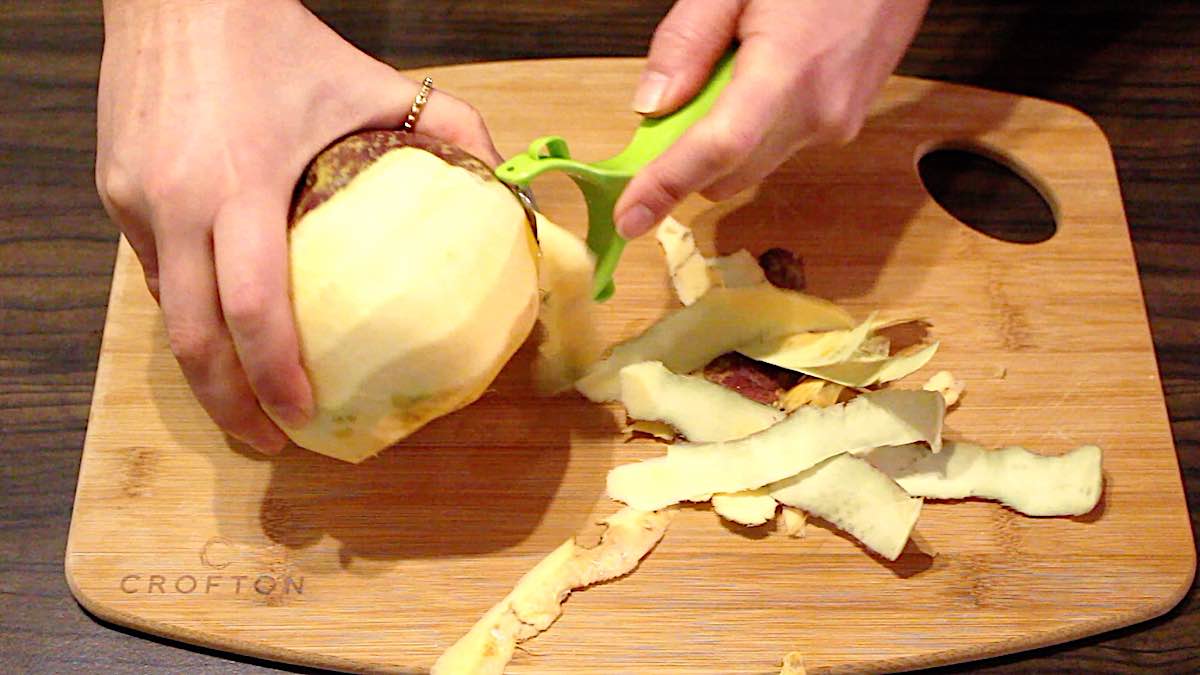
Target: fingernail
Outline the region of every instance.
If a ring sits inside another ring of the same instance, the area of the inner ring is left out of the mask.
[[[637,204],[624,212],[619,218],[617,224],[617,230],[622,237],[629,239],[642,235],[650,229],[655,223],[654,214],[645,205]]]
[[[654,113],[658,110],[670,79],[667,75],[653,71],[643,73],[635,94],[632,106],[635,111],[642,114]]]
[[[273,406],[273,411],[278,419],[284,422],[287,426],[294,427],[301,427],[307,424],[311,416],[309,412],[297,406],[291,405]]]

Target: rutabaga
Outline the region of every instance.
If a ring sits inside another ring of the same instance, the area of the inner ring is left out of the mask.
[[[322,152],[310,167],[301,186],[289,235],[290,287],[303,364],[313,387],[316,409],[312,421],[298,428],[276,420],[297,445],[350,462],[359,462],[431,421],[477,400],[532,330],[538,308],[537,251],[527,214],[512,193],[492,175],[486,165],[441,142],[413,134],[374,131],[349,136]]]

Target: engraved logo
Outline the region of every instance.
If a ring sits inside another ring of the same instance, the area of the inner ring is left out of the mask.
[[[196,574],[159,574],[147,572],[125,574],[118,582],[120,590],[125,594],[204,595],[220,594],[257,596],[281,601],[281,596],[303,596],[305,578],[301,575],[282,573],[272,570],[261,570],[246,574],[233,574],[233,570],[225,571],[243,557],[234,542],[220,536],[211,538],[200,548],[199,561],[203,567],[213,571]]]

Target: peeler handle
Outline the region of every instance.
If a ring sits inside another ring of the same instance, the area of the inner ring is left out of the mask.
[[[664,152],[680,138],[691,126],[707,114],[732,78],[734,51],[724,54],[714,67],[709,79],[693,99],[672,113],[659,117],[647,117],[643,119],[630,142],[622,152],[610,159],[597,164],[615,171],[627,172],[630,177]]]
[[[593,280],[593,299],[600,303],[611,297],[615,291],[613,275],[626,242],[616,231],[613,219],[613,209],[623,191],[636,172],[662,154],[697,121],[707,114],[732,77],[734,51],[729,51],[718,61],[709,79],[694,98],[676,111],[660,117],[643,119],[628,145],[614,157],[590,164],[572,159],[565,140],[556,136],[546,136],[533,141],[526,152],[514,156],[496,169],[496,176],[505,183],[525,187],[540,173],[556,170],[566,173],[580,189],[587,204],[588,214],[587,245],[595,257]]]

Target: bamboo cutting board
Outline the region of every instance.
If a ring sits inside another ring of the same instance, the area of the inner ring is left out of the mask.
[[[1058,453],[1087,442],[1104,447],[1105,499],[1095,513],[1075,519],[1033,519],[985,502],[928,503],[917,526],[934,558],[911,546],[895,564],[870,556],[848,538],[818,524],[803,541],[724,525],[706,508],[684,508],[659,546],[630,577],[572,595],[559,622],[516,654],[512,673],[770,673],[786,651],[802,651],[811,671],[881,671],[957,662],[1060,642],[1148,619],[1172,608],[1191,584],[1195,560],[1186,507],[1111,154],[1101,130],[1080,112],[1047,102],[914,79],[892,78],[859,141],[840,151],[801,154],[752,195],[719,206],[693,199],[678,215],[694,226],[705,253],[785,246],[804,254],[810,292],[835,300],[860,317],[872,310],[928,317],[942,351],[910,384],[946,368],[967,382],[967,395],[948,419],[947,437]],[[68,580],[82,605],[104,619],[171,638],[272,659],[341,669],[422,672],[547,552],[617,507],[603,495],[605,474],[612,466],[662,452],[654,443],[622,441],[620,411],[570,396],[544,400],[532,395],[527,344],[480,403],[427,427],[400,446],[356,468],[294,448],[270,460],[229,443],[194,402],[166,346],[163,328],[130,249],[122,242],[117,262],[66,560]],[[565,60],[433,68],[437,86],[471,100],[484,112],[502,152],[511,155],[542,134],[561,133],[583,160],[610,156],[624,145],[637,122],[626,106],[641,64],[634,60]],[[1052,204],[1059,231],[1044,244],[1020,245],[992,239],[958,223],[927,196],[914,166],[923,152],[946,144],[977,147],[1029,176]],[[618,295],[602,308],[603,334],[611,341],[631,336],[673,307],[658,249],[649,236],[631,245],[617,277]],[[553,219],[580,230],[584,213],[579,196],[564,178],[535,184],[540,205]]]

